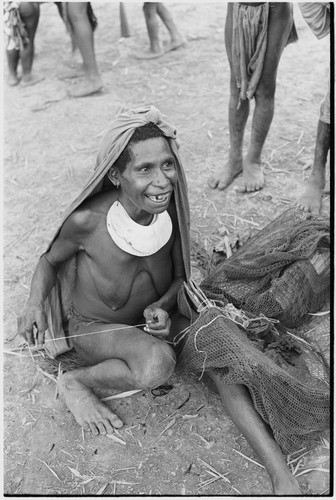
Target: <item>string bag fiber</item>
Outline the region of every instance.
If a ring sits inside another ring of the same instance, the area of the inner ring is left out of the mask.
[[[206,378],[209,371],[214,370],[226,384],[244,384],[249,391],[255,408],[272,430],[275,438],[285,453],[290,453],[310,444],[330,426],[330,401],[328,347],[322,349],[318,337],[329,335],[328,314],[320,319],[319,328],[310,324],[308,313],[319,311],[328,301],[330,286],[330,244],[329,221],[291,208],[259,232],[243,247],[207,276],[198,286],[190,279],[180,291],[178,298],[179,311],[191,320],[191,325],[175,340],[180,349],[179,366],[184,370]]]

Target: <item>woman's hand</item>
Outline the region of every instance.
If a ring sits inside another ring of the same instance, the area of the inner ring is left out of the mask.
[[[167,312],[154,304],[152,304],[145,309],[143,313],[146,323],[145,331],[163,340],[165,340],[168,336],[170,331],[171,321]]]
[[[38,305],[34,304],[33,305],[28,302],[22,315],[18,319],[18,334],[24,337],[30,346],[34,346],[36,343],[38,347],[43,347],[45,332],[47,328],[47,320],[45,311],[43,305],[39,304]],[[36,335],[34,335],[34,329],[36,329]]]

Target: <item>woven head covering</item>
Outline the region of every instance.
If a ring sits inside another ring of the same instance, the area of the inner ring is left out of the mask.
[[[186,181],[176,141],[177,132],[166,116],[153,106],[146,106],[121,112],[113,121],[102,139],[93,173],[79,194],[65,212],[57,230],[47,249],[49,249],[68,216],[75,210],[89,197],[101,191],[106,184],[106,177],[109,170],[126,147],[136,129],[149,123],[153,123],[158,126],[165,136],[176,159],[177,182],[174,188],[174,197],[181,239],[182,253],[186,277],[187,280],[190,275],[190,217]],[[76,264],[76,256],[63,264],[58,273],[57,281],[46,301],[46,309],[48,317],[48,329],[53,337],[64,336],[63,321],[71,304],[71,295],[75,276]],[[116,189],[110,182],[109,189]]]

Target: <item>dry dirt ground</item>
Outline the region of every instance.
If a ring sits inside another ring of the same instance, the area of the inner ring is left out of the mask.
[[[4,331],[7,338],[15,337],[17,318],[25,303],[33,270],[39,255],[43,252],[66,206],[77,194],[93,167],[102,134],[121,106],[135,107],[145,103],[154,104],[169,116],[176,126],[189,185],[193,233],[210,249],[222,226],[244,238],[273,219],[291,205],[310,170],[320,103],[326,89],[329,59],[329,38],[318,42],[303,21],[296,5],[295,12],[299,41],[285,49],[278,72],[275,116],[264,150],[266,186],[261,192],[242,195],[235,190],[236,182],[224,192],[211,190],[206,183],[209,174],[222,166],[227,155],[229,140],[227,117],[229,90],[229,70],[223,42],[223,31],[226,9],[225,3],[170,3],[170,9],[189,42],[185,48],[151,61],[138,61],[133,56],[135,49],[147,47],[148,41],[140,2],[125,4],[133,34],[132,38],[120,39],[119,3],[93,2],[99,25],[95,35],[97,58],[106,87],[103,94],[75,100],[67,97],[66,88],[72,81],[59,80],[70,51],[70,42],[54,4],[43,4],[37,36],[35,71],[44,75],[44,81],[30,88],[17,87],[4,89]],[[4,490],[6,494],[49,495],[234,495],[268,495],[272,493],[269,478],[249,446],[222,409],[220,399],[193,375],[174,374],[169,383],[174,387],[166,396],[156,397],[145,391],[132,397],[110,403],[126,424],[121,432],[126,447],[107,438],[84,435],[60,399],[55,399],[55,382],[38,370],[40,364],[32,359],[11,355],[4,355]],[[327,494],[329,485],[329,448],[325,438],[303,457],[297,470],[303,494]],[[210,466],[222,475],[209,485],[202,483],[212,478]],[[326,194],[323,201],[323,213],[329,214],[329,198]],[[4,344],[7,351],[15,345],[15,340]],[[247,127],[246,145],[249,137],[250,120]],[[184,402],[183,406],[170,416]]]

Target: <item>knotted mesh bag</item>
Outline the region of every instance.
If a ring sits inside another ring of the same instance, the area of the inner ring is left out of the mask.
[[[257,411],[270,426],[276,440],[285,452],[290,453],[308,444],[329,426],[330,410],[328,352],[329,342],[322,347],[318,337],[328,338],[329,330],[328,315],[314,318],[319,320],[317,324],[308,319],[307,313],[317,311],[327,301],[330,277],[329,235],[327,222],[299,211],[289,210],[261,231],[239,251],[222,264],[197,287],[191,281],[181,289],[178,298],[180,312],[191,319],[191,326],[176,340],[183,345],[179,360],[182,369],[205,377],[210,370],[214,370],[226,384],[243,384],[248,388]]]
[[[256,314],[262,312],[266,317],[279,319],[283,325],[290,327],[299,326],[308,313],[313,313],[319,310],[329,296],[330,280],[330,226],[328,221],[297,209],[290,209],[260,231],[239,250],[223,263],[202,282],[200,286],[208,298],[218,301],[226,299],[237,307]]]

